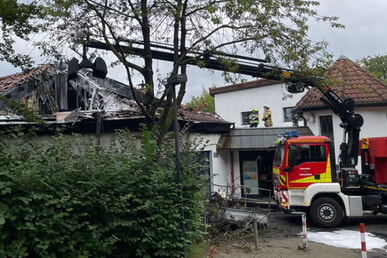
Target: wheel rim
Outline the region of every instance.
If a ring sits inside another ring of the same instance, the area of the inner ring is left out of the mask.
[[[336,214],[335,210],[332,206],[328,205],[322,205],[319,210],[319,214],[320,218],[324,220],[325,221],[331,221],[335,218]]]

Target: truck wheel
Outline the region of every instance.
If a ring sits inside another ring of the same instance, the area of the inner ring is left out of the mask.
[[[323,197],[314,201],[311,206],[310,213],[310,217],[314,224],[319,227],[326,228],[330,228],[337,227],[342,221],[344,217],[344,213],[342,207],[337,201],[332,198],[327,197]]]

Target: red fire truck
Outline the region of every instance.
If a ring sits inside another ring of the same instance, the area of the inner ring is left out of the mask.
[[[343,100],[329,87],[316,84],[312,87],[317,87],[325,97],[321,100],[326,102],[340,118],[342,122],[340,125],[344,130],[346,140],[340,145],[339,168],[336,167],[335,155],[332,140],[323,136],[298,137],[296,132],[290,132],[278,137],[276,143],[277,147],[273,167],[274,196],[280,208],[289,213],[297,211],[306,212],[314,224],[320,227],[337,227],[345,218],[360,217],[367,213],[378,214],[378,213],[387,214],[387,137],[369,138],[359,139],[360,128],[363,124],[363,118],[354,112],[355,105],[352,99]],[[362,173],[360,175],[356,167],[360,153]],[[298,85],[294,91],[301,90]]]
[[[355,168],[343,167],[337,173],[332,142],[329,138],[322,136],[297,137],[295,131],[278,138],[277,143],[277,149],[273,167],[274,189],[275,197],[280,207],[287,212],[300,211],[306,212],[318,227],[336,227],[342,222],[343,218],[359,217],[367,213],[376,214],[380,213],[387,214],[387,137],[367,138],[361,140],[362,172],[361,176]]]

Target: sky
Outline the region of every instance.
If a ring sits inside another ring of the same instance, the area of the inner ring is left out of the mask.
[[[327,49],[333,56],[334,60],[338,59],[342,55],[354,61],[368,56],[383,55],[387,55],[387,35],[385,27],[387,23],[387,15],[385,14],[387,9],[387,0],[322,0],[319,7],[317,9],[321,15],[332,16],[337,16],[341,24],[345,25],[345,29],[336,29],[332,28],[326,23],[310,23],[309,38],[315,41],[326,40],[329,45]],[[211,71],[194,67],[189,67],[188,74],[187,91],[185,96],[183,102],[189,101],[192,97],[201,95],[203,90],[213,86],[218,87],[228,85],[223,79],[220,71]],[[4,62],[0,62],[0,77],[21,71]],[[120,81],[125,82],[126,80],[124,71],[117,68],[108,72],[108,76]],[[31,45],[22,43],[17,46],[22,53],[34,55],[35,53]],[[159,67],[171,66],[171,64],[156,60],[155,65]],[[248,80],[253,80],[256,78],[248,77],[243,77]],[[39,60],[38,63],[43,61]]]
[[[370,0],[366,1],[356,0],[321,0],[319,9],[321,14],[339,17],[339,22],[345,25],[345,29],[331,29],[328,24],[312,24],[309,36],[314,40],[326,40],[329,44],[328,51],[333,54],[335,59],[343,55],[354,61],[364,57],[378,55],[387,55],[387,35],[385,32],[385,25],[387,22],[387,17],[385,13],[387,9],[387,1],[383,0]]]

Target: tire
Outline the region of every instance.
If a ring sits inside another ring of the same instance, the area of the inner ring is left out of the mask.
[[[344,213],[343,209],[339,203],[335,199],[328,197],[322,197],[317,199],[312,203],[310,211],[310,217],[312,221],[316,226],[324,228],[332,228],[336,227],[341,224],[344,217]]]

